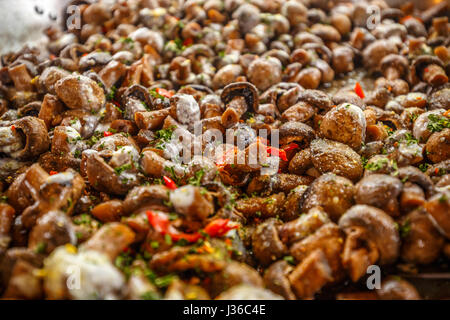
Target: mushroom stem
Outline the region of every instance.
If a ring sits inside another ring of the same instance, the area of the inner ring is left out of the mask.
[[[232,126],[238,122],[241,117],[247,110],[247,105],[244,97],[240,96],[236,96],[231,100],[222,116],[222,123],[224,127],[228,128]]]
[[[388,80],[395,80],[399,78],[400,76],[400,74],[399,70],[393,67],[390,67],[386,69],[385,74],[385,78]]]
[[[442,85],[448,82],[448,78],[444,70],[439,66],[435,64],[430,64],[424,69],[423,73],[423,77],[424,81],[431,85],[436,86]]]

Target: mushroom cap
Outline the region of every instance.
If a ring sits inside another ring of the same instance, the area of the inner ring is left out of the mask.
[[[149,186],[138,186],[132,189],[127,195],[123,203],[124,211],[129,214],[131,214],[141,207],[148,205],[163,205],[164,202],[169,200],[168,189],[167,187],[160,185],[153,185]]]
[[[253,233],[252,238],[252,246],[255,257],[259,260],[261,264],[268,265],[272,262],[283,256],[287,251],[287,247],[281,240],[279,236],[277,227],[281,225],[279,221],[274,218],[270,218],[259,225],[257,227]]]
[[[111,193],[120,195],[125,194],[133,187],[139,184],[138,180],[130,181],[123,183],[112,167],[108,165],[105,161],[99,154],[100,153],[93,151],[95,152],[84,152],[82,157],[86,156],[86,171],[90,185],[92,185],[96,190],[103,191],[107,190]]]
[[[327,110],[331,108],[333,104],[331,98],[325,92],[318,90],[310,89],[305,90],[300,92],[298,97],[298,101],[303,101],[308,103],[320,109],[324,109]]]
[[[46,125],[44,121],[35,117],[28,116],[17,120],[14,122],[14,126],[19,129],[23,132],[26,138],[25,147],[18,153],[17,158],[21,160],[29,159],[37,156],[43,153],[48,150],[50,145],[50,141]]]
[[[430,177],[417,168],[412,166],[405,167],[399,168],[397,176],[400,180],[404,181],[408,181],[419,185],[426,192],[427,196],[431,196],[434,190],[433,187],[433,183]]]
[[[144,86],[136,84],[130,87],[123,93],[122,98],[122,102],[125,106],[125,102],[126,103],[128,98],[135,98],[146,103],[148,107],[152,107],[153,105],[149,92]]]
[[[328,63],[330,63],[331,60],[333,55],[331,50],[323,44],[308,42],[310,43],[305,43],[302,47],[302,49],[307,50],[314,50],[322,59]]]
[[[390,54],[386,56],[381,60],[381,69],[383,73],[387,68],[392,67],[399,69],[401,74],[405,74],[408,69],[409,65],[407,58],[401,55],[397,54]]]
[[[221,95],[221,99],[224,103],[226,105],[235,97],[241,96],[244,97],[248,106],[252,110],[257,110],[258,102],[259,99],[257,90],[255,86],[249,82],[236,82],[228,85],[224,88]]]
[[[187,58],[190,57],[194,56],[194,58],[198,56],[214,57],[215,55],[214,51],[211,48],[204,44],[194,44],[183,51],[182,56]]]
[[[284,145],[294,141],[299,142],[303,142],[306,147],[309,146],[310,142],[314,139],[315,135],[314,130],[308,125],[301,122],[294,121],[290,121],[285,123],[279,127],[279,135],[280,145]]]
[[[85,69],[92,68],[98,66],[102,66],[108,64],[112,59],[112,57],[110,53],[104,52],[98,52],[94,51],[81,58],[79,62],[79,65],[81,69]]]
[[[394,262],[399,255],[400,249],[400,236],[394,220],[382,210],[366,205],[355,205],[346,212],[339,220],[339,227],[345,229],[357,226],[365,228],[371,238],[376,244],[379,250],[381,264],[389,264]]]
[[[421,55],[414,60],[411,66],[411,72],[419,78],[422,72],[428,65],[433,64],[437,65],[444,69],[445,68],[443,62],[438,57],[430,55]]]

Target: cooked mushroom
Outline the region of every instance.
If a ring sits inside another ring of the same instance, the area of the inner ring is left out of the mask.
[[[366,128],[366,122],[364,114],[360,108],[352,104],[344,103],[326,113],[320,125],[320,131],[324,138],[326,138],[340,142],[348,145],[357,151],[365,140]]]
[[[403,187],[402,183],[398,178],[383,174],[371,174],[360,180],[356,185],[355,200],[357,204],[364,204],[379,208],[391,216],[399,216],[399,196],[402,191]]]
[[[249,110],[251,111],[257,109],[258,101],[258,94],[256,88],[251,83],[245,82],[237,82],[226,86],[222,92],[221,96],[221,100],[224,102],[226,109],[222,116],[222,123],[225,128],[228,128],[233,125],[236,124],[243,114]]]
[[[98,112],[105,102],[105,96],[103,91],[96,82],[87,77],[80,75],[70,75],[57,81],[55,85],[55,91],[59,98],[71,109],[82,109],[87,111]]]
[[[348,271],[351,278],[355,282],[363,276],[366,272],[367,267],[379,261],[381,265],[393,263],[398,257],[400,252],[400,237],[394,220],[383,211],[379,209],[365,205],[355,205],[346,212],[339,220],[339,227],[345,231],[347,235],[344,247],[343,260],[343,264]]]

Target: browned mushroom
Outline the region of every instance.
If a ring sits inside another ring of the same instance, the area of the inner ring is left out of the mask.
[[[243,114],[249,110],[251,111],[257,109],[258,101],[258,96],[257,89],[251,83],[245,82],[235,82],[225,87],[221,95],[221,99],[225,105],[226,109],[222,116],[222,123],[225,128],[228,128],[233,125],[236,124]]]
[[[382,281],[381,288],[377,290],[377,294],[380,299],[385,300],[420,300],[421,298],[415,287],[405,280],[392,277]]]
[[[440,59],[435,56],[427,55],[422,55],[415,59],[411,67],[411,71],[414,77],[424,81],[429,84],[433,86],[439,86],[444,84],[448,82],[448,78],[444,69],[443,63]]]
[[[387,80],[393,80],[401,78],[407,73],[408,69],[408,60],[404,57],[400,55],[396,54],[390,54],[386,56],[381,60],[381,70]]]
[[[71,75],[57,81],[55,85],[55,91],[59,98],[71,109],[82,109],[87,111],[98,112],[105,102],[105,96],[103,91],[98,84],[89,78],[81,75]]]
[[[281,241],[279,237],[277,228],[281,225],[280,222],[272,218],[265,221],[261,224],[257,226],[252,236],[252,246],[255,256],[261,264],[268,265],[273,262],[285,255],[287,251],[286,245]]]
[[[366,273],[368,267],[378,261],[381,265],[393,263],[398,258],[400,251],[400,237],[394,220],[383,211],[379,209],[365,205],[355,205],[346,212],[339,220],[339,226],[346,232],[347,236],[344,247],[343,256],[343,264],[348,271],[351,279],[356,282],[359,279]]]
[[[360,180],[356,185],[355,200],[357,204],[364,204],[379,208],[383,210],[391,216],[399,216],[399,196],[402,191],[403,186],[400,180],[392,176],[381,174],[371,174]]]
[[[399,224],[400,233],[402,240],[401,258],[407,262],[422,264],[429,264],[436,260],[442,250],[444,243],[444,239],[435,226],[424,209],[418,209],[411,212],[402,218]]]
[[[320,131],[323,137],[349,145],[349,146],[357,151],[365,140],[366,128],[366,120],[363,111],[358,107],[348,103],[344,103],[326,113],[320,125]]]

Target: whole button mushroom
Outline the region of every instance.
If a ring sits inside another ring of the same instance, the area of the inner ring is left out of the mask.
[[[51,66],[51,67],[46,68],[39,77],[38,81],[39,87],[42,92],[46,91],[51,94],[56,94],[55,88],[55,84],[60,80],[70,75],[71,74],[67,71],[61,68],[59,68],[55,66]]]
[[[445,236],[448,239],[450,239],[450,192],[446,190],[438,193],[433,196],[426,202],[424,206],[427,211],[431,216],[435,225],[441,234]]]
[[[339,142],[337,142],[325,139],[316,139],[311,142],[311,160],[314,167],[322,173],[331,172],[349,179],[355,181],[361,177],[363,173],[363,168],[360,156],[352,149],[348,146]]]
[[[329,42],[338,42],[341,40],[341,36],[339,32],[332,26],[330,25],[319,24],[315,24],[311,27],[310,32],[313,34],[319,37],[324,41]]]
[[[364,204],[376,207],[381,209],[392,216],[397,216],[399,213],[399,203],[398,198],[403,188],[401,181],[397,178],[383,174],[373,174],[365,177],[356,184],[355,200],[357,204]]]
[[[331,220],[336,221],[354,204],[353,199],[355,192],[355,188],[352,182],[346,178],[335,175],[336,174],[327,173],[318,178],[311,184],[303,195],[301,202],[301,207],[302,211],[306,211],[314,207],[319,206],[330,216]]]
[[[348,103],[344,103],[326,113],[320,125],[320,131],[323,137],[346,144],[355,150],[359,149],[365,140],[366,126],[366,120],[363,111],[358,107]]]
[[[88,150],[83,153],[83,161],[85,164],[86,173],[90,184],[97,190],[102,191],[108,191],[108,192],[120,195],[125,194],[134,187],[139,184],[139,182],[135,174],[129,173],[125,169],[122,171],[125,166],[114,168],[107,163],[105,161],[100,155],[99,153],[93,150]]]
[[[241,66],[237,64],[230,64],[223,67],[219,70],[217,72],[214,76],[212,84],[215,89],[218,89],[223,87],[233,82],[235,82],[236,78],[242,74],[243,70]]]
[[[450,128],[447,128],[439,132],[434,132],[430,137],[427,142],[425,146],[426,155],[433,163],[437,163],[446,160],[450,158]]]
[[[14,131],[21,133],[24,140],[22,143],[23,148],[16,151],[11,155],[17,159],[21,159],[25,160],[34,158],[34,157],[38,156],[48,150],[50,145],[50,140],[48,135],[47,128],[44,121],[35,117],[31,117],[27,116],[13,122]]]
[[[444,245],[444,237],[441,235],[424,209],[417,209],[404,216],[399,222],[399,226],[401,231],[402,241],[401,258],[407,262],[422,264],[429,264],[437,259]]]
[[[378,297],[382,300],[422,300],[420,295],[415,287],[405,280],[392,277],[389,277],[381,283],[381,288],[376,291]]]
[[[442,109],[446,109],[446,110],[450,109],[450,88],[443,88],[441,89],[433,92],[429,98],[428,100],[428,104],[429,110]]]
[[[76,245],[76,237],[74,228],[70,219],[64,212],[55,210],[56,211],[50,211],[39,218],[30,233],[28,247],[36,251],[39,246],[43,246],[46,254],[49,254],[60,245],[69,244]]]
[[[406,75],[408,71],[409,65],[407,58],[398,54],[390,54],[386,56],[381,60],[381,70],[387,80],[393,80],[397,79],[402,78]]]
[[[278,59],[271,57],[267,57],[265,58],[260,58],[253,61],[250,65],[247,71],[248,80],[253,83],[258,89],[263,91],[276,84],[282,81],[282,67],[281,63]]]
[[[176,94],[170,99],[171,107],[171,114],[174,115],[180,124],[187,125],[189,130],[193,130],[196,123],[200,121],[201,115],[200,108],[197,102],[192,95],[182,94]]]
[[[261,224],[257,226],[256,230],[253,232],[252,239],[252,246],[255,256],[261,264],[268,265],[273,262],[285,255],[287,251],[286,245],[280,240],[278,232],[278,227],[282,225],[277,219],[271,218]]]
[[[333,49],[332,66],[334,70],[337,74],[349,72],[354,70],[354,61],[353,63],[354,55],[354,51],[350,48],[346,46],[339,46]]]
[[[294,121],[290,121],[285,123],[279,127],[279,142],[281,146],[287,145],[294,142],[304,147],[308,147],[315,136],[314,130],[309,126],[301,122]]]
[[[347,235],[345,242],[342,260],[344,267],[348,270],[350,278],[355,282],[366,274],[367,268],[378,261],[381,265],[391,264],[396,261],[399,255],[401,242],[397,226],[394,220],[382,210],[366,205],[355,205],[346,212],[339,220],[339,226]]]
[[[446,74],[442,60],[441,60],[435,56],[429,55],[421,55],[412,63],[411,70],[413,77],[420,80],[425,82],[433,86],[437,87],[444,84],[448,82],[448,77]]]
[[[70,75],[58,81],[55,86],[55,90],[59,98],[71,109],[82,109],[87,111],[98,112],[104,104],[106,100],[103,89],[94,81],[87,77],[80,75]]]
[[[394,42],[388,40],[382,39],[384,40],[377,40],[373,42],[366,47],[363,52],[363,59],[365,67],[369,69],[378,69],[383,58],[390,54],[397,54],[398,50]]]
[[[226,110],[222,115],[222,123],[225,128],[228,128],[236,124],[244,113],[248,111],[252,112],[257,109],[258,103],[258,93],[256,87],[252,84],[248,82],[236,82],[228,85],[224,88],[221,95],[221,99],[225,105]]]
[[[430,111],[420,114],[415,121],[413,127],[413,134],[416,139],[421,143],[425,143],[429,138],[432,134],[435,129],[433,128],[433,124],[443,117],[442,114],[446,111],[443,109],[439,109]]]

